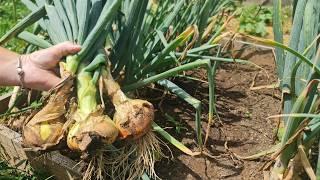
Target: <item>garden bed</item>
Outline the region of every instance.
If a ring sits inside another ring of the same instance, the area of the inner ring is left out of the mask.
[[[232,153],[243,156],[248,156],[272,147],[277,123],[274,119],[266,119],[271,115],[278,114],[281,107],[280,98],[280,93],[278,89],[263,86],[277,83],[277,79],[275,69],[273,52],[269,49],[257,48],[251,46],[233,55],[238,58],[247,59],[265,69],[268,74],[252,66],[235,64],[222,64],[219,69],[216,76],[217,108],[222,123],[216,122],[211,131],[208,143],[208,150],[213,157],[202,157],[196,158],[185,155],[172,147],[174,160],[172,161],[163,161],[157,165],[157,171],[161,178],[167,179],[263,179],[263,173],[258,170],[264,163],[264,160],[250,161],[242,161],[237,159]],[[173,96],[167,96],[162,103],[164,112],[168,112],[175,117],[175,119],[181,123],[182,129],[179,135],[174,128],[168,131],[192,149],[196,151],[194,131],[194,112],[190,106]],[[183,81],[179,80],[175,82],[185,89],[192,95],[207,105],[202,109],[205,115],[208,111],[207,103],[208,95],[206,83],[194,83],[194,81]],[[206,80],[205,71],[199,70],[200,71],[188,72],[199,78]],[[165,127],[172,127],[172,123],[166,123]],[[245,46],[239,45],[234,50],[243,48]],[[203,122],[203,129],[208,125]],[[166,117],[160,117],[156,119],[163,119]],[[204,122],[206,117],[201,117]],[[259,88],[252,88],[252,86]]]

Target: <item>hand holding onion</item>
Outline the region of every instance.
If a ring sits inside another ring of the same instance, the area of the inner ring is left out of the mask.
[[[65,115],[66,111],[65,106],[69,98],[72,91],[73,81],[73,77],[70,78],[70,73],[66,71],[63,63],[62,62],[60,67],[61,71],[61,78],[68,79],[63,84],[49,99],[47,105],[27,122],[23,130],[24,141],[26,145],[45,149],[49,148],[58,144],[63,137],[64,132],[63,127],[66,120]],[[25,75],[26,86],[40,89],[47,89],[61,81],[61,79],[55,76],[50,69],[54,68],[59,61],[64,56],[76,53],[82,48],[69,42],[66,42],[47,49],[35,52],[29,55],[25,56]],[[39,81],[39,76],[47,77],[49,82],[45,83]],[[41,84],[41,88],[40,88],[39,84]]]

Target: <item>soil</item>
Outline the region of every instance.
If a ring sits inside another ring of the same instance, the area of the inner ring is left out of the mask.
[[[257,170],[264,164],[264,160],[248,161],[242,161],[232,156],[235,153],[242,156],[248,156],[269,148],[274,144],[274,138],[276,126],[276,120],[266,118],[272,115],[279,114],[280,104],[280,94],[277,88],[267,88],[263,86],[277,83],[273,54],[271,50],[249,47],[235,55],[239,58],[247,59],[263,68],[265,71],[249,65],[231,64],[220,64],[215,78],[216,82],[216,104],[219,117],[221,122],[216,118],[215,124],[211,127],[206,151],[214,157],[203,156],[193,157],[184,154],[172,146],[169,145],[174,158],[164,159],[156,164],[156,171],[162,179],[178,180],[185,179],[263,179],[263,173]],[[195,110],[189,105],[184,102],[174,95],[168,94],[160,101],[152,101],[163,111],[158,111],[156,121],[172,135],[182,142],[193,151],[198,150],[195,140],[195,125],[194,120]],[[203,107],[203,130],[207,125],[206,119],[208,111],[208,83],[188,80],[184,80],[180,78],[173,81],[193,96],[202,101]],[[206,73],[202,68],[188,73],[205,81]],[[173,117],[178,122],[174,123],[165,120],[164,112]],[[256,90],[251,89],[252,85],[263,88]],[[170,152],[164,148],[166,155],[170,156]],[[224,145],[227,141],[227,147]]]

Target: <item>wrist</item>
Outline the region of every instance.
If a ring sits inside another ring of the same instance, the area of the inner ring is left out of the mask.
[[[45,91],[49,90],[53,87],[60,82],[60,79],[54,75],[54,73],[49,70],[47,70],[43,67],[37,63],[33,54],[27,54],[25,55],[21,55],[20,57],[23,71],[24,71],[23,83],[25,88],[41,90],[41,91]]]
[[[13,62],[15,64],[10,66],[14,69],[11,70],[15,73],[12,77],[14,77],[14,78],[13,82],[14,86],[19,86],[23,88],[27,88],[28,85],[26,84],[25,77],[29,74],[27,73],[26,75],[26,69],[28,69],[27,64],[27,60],[26,55],[21,55],[17,56]]]
[[[33,63],[31,59],[30,54],[26,54],[24,55],[20,55],[18,59],[17,60],[16,67],[20,68],[19,67],[20,64],[23,72],[22,76],[20,75],[19,74],[19,69],[16,70],[16,72],[19,82],[18,82],[19,84],[18,85],[24,88],[37,88],[38,81],[39,77],[37,77],[37,70],[32,63]]]
[[[1,62],[0,60],[0,86],[19,86],[19,77],[16,69],[19,56],[18,55],[13,57],[11,58],[13,59],[6,59]]]
[[[29,58],[28,55],[18,55],[14,57],[12,58],[14,59],[3,61],[5,62],[1,63],[0,72],[0,86],[20,86],[24,88],[29,88],[31,87],[33,82],[29,79],[32,79],[32,72],[35,73],[35,72],[30,66]]]
[[[19,56],[17,62],[16,71],[17,73],[20,86],[20,87],[24,89],[26,87],[25,84],[25,72],[23,68],[22,61],[22,56]]]

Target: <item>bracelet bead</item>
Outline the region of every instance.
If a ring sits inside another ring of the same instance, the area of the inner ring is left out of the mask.
[[[25,89],[23,88],[25,88],[24,83],[24,69],[23,71],[21,56],[19,56],[18,60],[17,69],[16,67],[17,74],[19,77],[20,84],[21,88]]]

